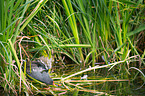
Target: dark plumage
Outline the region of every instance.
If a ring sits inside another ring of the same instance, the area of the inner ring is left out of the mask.
[[[44,64],[38,61],[32,61],[31,64],[31,73],[30,70],[30,63],[27,62],[27,71],[26,71],[29,76],[33,77],[33,78],[38,80],[44,83],[51,85],[53,85],[53,81],[50,77],[48,71],[48,69],[46,69]]]

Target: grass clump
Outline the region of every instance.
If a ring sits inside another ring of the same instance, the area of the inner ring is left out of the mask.
[[[89,76],[88,72],[92,72],[95,76],[102,76],[103,79],[112,77],[114,77],[110,79],[117,80],[123,80],[133,82],[130,86],[128,83],[119,83],[119,90],[116,85],[113,89],[110,83],[105,83],[109,85],[109,86],[98,87],[102,89],[101,92],[95,91],[94,94],[120,94],[125,92],[121,89],[131,88],[131,86],[134,86],[134,80],[137,79],[139,74],[141,74],[141,83],[143,83],[145,77],[143,72],[145,64],[144,59],[145,55],[144,44],[144,32],[145,28],[144,17],[145,6],[143,0],[131,0],[127,1],[123,0],[57,0],[38,0],[34,1],[28,0],[16,0],[18,1],[10,0],[1,0],[0,3],[2,5],[0,9],[0,45],[1,51],[0,49],[1,76],[0,74],[1,79],[4,83],[0,83],[1,85],[7,93],[13,93],[17,95],[24,91],[27,94],[33,94],[34,90],[38,91],[35,93],[40,93],[44,95],[50,93],[54,95],[59,94],[65,94],[66,90],[70,90],[72,89],[77,90],[75,94],[79,94],[79,90],[94,93],[91,89],[88,91],[82,86],[75,83],[71,83],[67,81],[69,79],[78,78],[78,76],[82,76],[82,74],[86,74]],[[33,60],[40,57],[41,55],[49,57],[54,59],[52,73],[56,73],[53,79],[57,78],[55,82],[60,82],[64,84],[59,87],[66,87],[65,92],[62,88],[59,92],[55,90],[54,86],[51,86],[52,89],[47,90],[46,85],[40,86],[34,83],[34,84],[27,81],[25,72],[22,71],[23,61],[24,59]],[[110,91],[104,92],[105,88]],[[66,76],[67,70],[69,70],[68,74]],[[107,73],[101,74],[102,71]],[[69,69],[71,65],[72,66],[70,71]],[[144,87],[143,86],[138,88],[140,89]],[[95,85],[93,89],[97,88]],[[93,87],[89,86],[88,89]],[[61,73],[57,72],[61,70]],[[92,70],[95,70],[94,74]],[[45,93],[41,90],[45,90]],[[131,93],[125,93],[130,95]]]

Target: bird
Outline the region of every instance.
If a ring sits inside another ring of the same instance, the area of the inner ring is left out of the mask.
[[[53,59],[50,59],[50,60],[42,56],[42,58],[41,56],[38,61],[38,58],[36,61],[32,61],[25,63],[27,64],[26,67],[26,72],[28,76],[29,78],[29,76],[41,82],[45,83],[49,85],[53,85],[53,81],[50,77],[48,71],[50,67],[48,66],[49,65],[44,62],[46,61],[48,63],[52,63],[51,60]]]
[[[48,59],[50,58],[42,56],[36,60],[38,60],[38,62],[40,62],[45,65],[45,68],[49,70],[50,69],[52,68],[52,62],[53,62],[52,58]]]

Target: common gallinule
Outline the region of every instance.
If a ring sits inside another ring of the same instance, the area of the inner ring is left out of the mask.
[[[47,57],[39,57],[41,58],[37,59],[37,61],[35,61],[27,62],[27,69],[26,70],[27,74],[33,78],[38,80],[44,83],[51,85],[53,85],[53,81],[50,77],[48,72],[49,68],[51,68],[52,59],[48,59]]]

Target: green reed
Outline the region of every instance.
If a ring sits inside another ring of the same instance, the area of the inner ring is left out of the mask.
[[[33,48],[29,49],[29,48],[25,51],[35,51],[35,54],[29,54],[32,59],[40,52],[44,55],[49,54],[50,59],[53,55],[53,51],[57,55],[59,59],[63,60],[61,56],[62,54],[68,57],[79,66],[84,68],[90,66],[94,67],[96,62],[99,62],[103,60],[101,57],[103,56],[105,60],[106,65],[103,66],[109,66],[110,62],[112,63],[119,62],[116,64],[110,65],[110,71],[112,69],[114,76],[116,71],[120,74],[118,78],[121,79],[129,79],[129,71],[130,66],[139,67],[132,63],[129,66],[129,62],[134,60],[136,64],[137,63],[136,59],[129,57],[135,56],[140,60],[141,68],[144,64],[143,60],[145,55],[145,50],[137,48],[138,39],[144,38],[139,35],[144,33],[145,28],[144,19],[144,4],[143,0],[128,0],[130,1],[122,0],[64,0],[60,1],[54,0],[38,0],[34,1],[26,0],[16,0],[18,1],[10,0],[1,0],[0,3],[0,22],[0,45],[1,49],[0,52],[1,74],[2,72],[1,78],[4,78],[4,84],[0,83],[7,91],[12,90],[12,94],[13,93],[17,94],[16,89],[19,89],[19,93],[22,90],[27,93],[30,85],[26,80],[22,70],[21,66],[24,53],[21,53],[21,46],[20,48],[21,41],[25,44],[29,42],[34,42]],[[14,66],[16,61],[17,66],[14,68],[18,68],[17,76],[16,71],[12,71]],[[64,80],[68,77],[76,76],[74,75],[76,74],[65,77],[61,79]],[[20,83],[18,87],[12,86],[18,83]],[[31,40],[25,40],[24,38],[28,38]],[[27,36],[20,39],[18,39],[23,36]],[[130,77],[134,77],[135,73]],[[125,88],[121,84],[120,87]],[[19,42],[18,45],[15,43]],[[123,60],[124,62],[119,63]],[[96,68],[99,69],[99,67]]]
[[[2,82],[0,82],[0,84],[4,89],[5,92],[9,94],[12,93],[18,95],[16,91],[18,88],[20,94],[25,91],[27,93],[28,91],[31,92],[30,88],[27,82],[26,81],[25,76],[23,73],[22,68],[22,64],[23,60],[21,52],[21,45],[20,47],[21,40],[17,41],[17,39],[16,39],[24,29],[30,21],[36,14],[40,9],[47,1],[45,0],[44,2],[43,0],[39,1],[38,0],[34,2],[33,2],[29,0],[23,1],[25,0],[16,0],[18,1],[12,0],[1,0],[0,2],[1,6],[0,11],[0,58],[1,70],[2,74],[0,77]],[[33,5],[34,3],[34,8],[30,15],[27,18],[26,15],[27,9]],[[20,51],[20,55],[18,54],[17,53],[18,48]],[[14,48],[14,47],[17,43],[18,42],[19,42],[17,47]],[[15,65],[15,61],[16,63],[18,65]],[[15,86],[16,85],[18,86]]]

